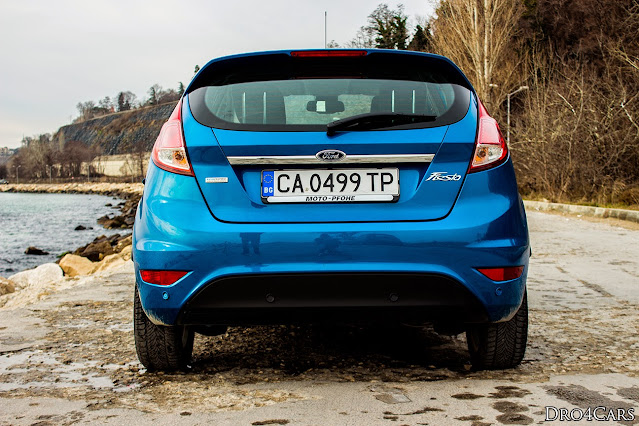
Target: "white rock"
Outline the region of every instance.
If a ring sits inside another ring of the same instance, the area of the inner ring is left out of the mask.
[[[16,290],[21,290],[28,287],[49,285],[63,279],[63,271],[56,263],[49,263],[38,266],[37,268],[21,272],[7,278],[15,284]]]

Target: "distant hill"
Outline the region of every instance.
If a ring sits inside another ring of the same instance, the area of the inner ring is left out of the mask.
[[[170,102],[164,104],[111,114],[82,122],[72,124],[61,127],[54,136],[54,140],[58,142],[61,148],[66,143],[72,141],[79,141],[89,146],[97,148],[102,155],[116,155],[134,152],[150,152],[162,125],[170,115],[177,102]]]

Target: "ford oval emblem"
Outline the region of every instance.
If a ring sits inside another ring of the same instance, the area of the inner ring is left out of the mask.
[[[346,155],[343,151],[337,150],[322,150],[316,154],[316,158],[320,160],[330,162],[343,160],[346,156]]]

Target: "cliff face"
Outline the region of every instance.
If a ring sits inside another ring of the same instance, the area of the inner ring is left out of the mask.
[[[85,121],[64,126],[59,129],[55,136],[61,147],[66,143],[72,141],[79,141],[89,146],[96,147],[102,155],[114,155],[135,152],[150,152],[162,126],[176,106],[175,101],[165,104],[112,114]]]

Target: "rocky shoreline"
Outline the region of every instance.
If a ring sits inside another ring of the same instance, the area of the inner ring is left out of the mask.
[[[0,308],[19,307],[40,299],[53,291],[71,286],[80,277],[103,272],[123,264],[131,259],[131,250],[132,238],[131,234],[116,234],[109,237],[103,235],[96,238],[91,242],[63,255],[57,263],[46,263],[35,268],[17,273],[5,279],[0,276]],[[95,194],[116,197],[125,200],[116,206],[121,211],[120,215],[106,215],[98,219],[97,223],[108,229],[131,229],[133,225],[136,209],[143,192],[144,184],[116,183],[68,183],[64,184],[32,184],[0,185],[0,192]]]

